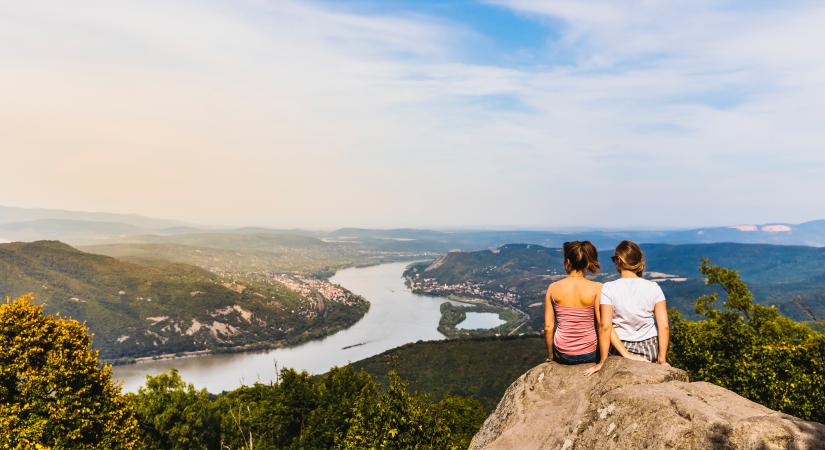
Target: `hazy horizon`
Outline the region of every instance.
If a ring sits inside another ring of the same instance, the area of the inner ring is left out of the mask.
[[[543,1],[524,0],[356,2],[243,0],[235,2],[156,1],[0,2],[0,125],[5,186],[0,205],[134,214],[212,226],[332,229],[342,227],[385,228],[561,228],[656,229],[775,223],[800,223],[825,217],[816,199],[825,196],[825,127],[825,55],[815,43],[825,41],[825,4],[803,1],[778,4],[745,2]]]
[[[254,228],[269,229],[277,231],[285,231],[294,230],[327,232],[346,228],[367,229],[401,229],[405,228],[423,230],[427,229],[447,232],[452,231],[538,231],[561,232],[608,231],[670,231],[689,230],[703,228],[722,228],[743,225],[800,224],[824,219],[813,219],[806,221],[794,223],[786,221],[772,221],[749,223],[740,222],[734,223],[709,223],[684,227],[672,226],[633,225],[610,227],[585,224],[564,226],[540,225],[533,226],[527,225],[497,224],[477,224],[446,226],[408,226],[386,227],[372,227],[355,224],[341,224],[337,226],[321,227],[305,226],[281,227],[257,224],[225,224],[216,223],[212,224],[191,222],[170,217],[163,217],[151,216],[134,212],[102,211],[85,211],[31,207],[25,207],[9,205],[0,205],[0,209],[9,208],[43,211],[45,217],[53,219],[60,215],[48,214],[48,212],[93,215],[97,214],[131,216],[152,220],[170,222],[170,226],[192,227],[203,231]],[[117,222],[116,218],[106,220],[83,218],[67,220],[108,221]],[[29,220],[6,220],[2,222],[24,222]]]

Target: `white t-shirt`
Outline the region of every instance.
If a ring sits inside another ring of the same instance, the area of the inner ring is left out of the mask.
[[[621,278],[603,284],[601,294],[600,303],[612,305],[614,310],[613,324],[619,338],[624,341],[641,341],[656,336],[658,332],[655,322],[654,311],[654,304],[665,300],[664,293],[657,283],[641,278]]]

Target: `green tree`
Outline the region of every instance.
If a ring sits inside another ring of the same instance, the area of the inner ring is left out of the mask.
[[[447,425],[443,428],[449,431],[450,440],[454,447],[463,448],[469,447],[470,442],[481,426],[486,419],[488,415],[482,404],[477,399],[457,396],[447,396],[433,406],[436,412],[436,416]]]
[[[222,395],[216,401],[217,407],[221,415],[221,440],[224,446],[233,449],[242,449],[253,448],[257,450],[264,450],[284,448],[275,444],[275,439],[273,425],[276,419],[275,414],[278,409],[278,386],[258,383],[252,386],[243,386]]]
[[[185,383],[176,370],[172,369],[170,373],[165,373],[154,377],[148,376],[146,385],[140,388],[137,394],[127,394],[128,399],[134,406],[140,426],[143,441],[147,449],[169,450],[200,449],[220,449],[220,416],[215,408],[206,390],[196,390],[193,385]]]
[[[479,402],[461,402],[456,399],[447,399],[436,405],[430,402],[426,397],[416,396],[409,393],[406,384],[392,371],[388,389],[384,392],[368,385],[362,392],[355,404],[355,409],[346,437],[339,445],[344,448],[357,449],[392,449],[425,448],[453,449],[466,448],[472,436],[468,431],[468,423],[473,421],[472,417],[485,415]],[[469,428],[475,428],[471,433],[478,429],[478,424]],[[454,427],[460,430],[454,433]]]
[[[33,296],[26,295],[11,302],[8,298],[0,307],[0,448],[69,448],[88,449],[137,448],[139,444],[137,424],[130,408],[111,378],[111,365],[101,365],[97,352],[90,349],[91,338],[86,327],[76,321],[43,314],[42,307],[33,303]]]
[[[149,378],[145,387],[128,397],[135,406],[144,440],[148,448],[208,448],[265,450],[278,449],[377,448],[465,448],[487,415],[478,401],[456,397],[447,397],[438,402],[411,393],[397,375],[391,372],[389,388],[385,389],[367,373],[348,366],[331,369],[327,374],[316,376],[290,369],[280,370],[278,383],[245,386],[212,398],[204,391],[197,391],[182,381],[176,372]]]
[[[686,370],[692,379],[710,382],[732,390],[747,398],[772,408],[806,419],[825,421],[825,411],[822,407],[822,400],[825,396],[825,335],[781,315],[776,307],[753,304],[753,295],[735,271],[713,265],[703,258],[700,270],[706,277],[706,284],[720,286],[726,295],[721,311],[715,307],[720,295],[715,292],[696,299],[696,311],[706,319],[695,322],[685,320],[672,310],[672,364]]]
[[[353,407],[363,391],[375,389],[376,381],[364,371],[357,371],[349,365],[342,368],[334,368],[318,380],[314,388],[314,394],[317,400],[317,406],[308,416],[305,431],[301,436],[298,447],[303,448],[333,448],[341,443],[346,434],[355,413]]]
[[[304,372],[297,372],[291,369],[285,369],[280,372],[279,383],[269,385],[263,384],[238,388],[219,397],[218,402],[223,418],[222,430],[224,444],[232,448],[248,448],[251,441],[256,449],[315,448],[334,448],[346,433],[353,413],[353,405],[364,387],[376,388],[376,382],[367,373],[348,367],[334,368],[320,377],[313,377]]]

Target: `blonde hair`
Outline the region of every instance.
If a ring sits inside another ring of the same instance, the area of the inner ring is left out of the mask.
[[[596,247],[589,241],[573,241],[563,243],[563,251],[565,268],[568,273],[573,271],[590,272],[596,275],[600,270],[600,265],[598,261],[598,253]]]
[[[644,254],[639,246],[633,242],[628,240],[624,240],[615,247],[615,255],[612,259],[619,271],[626,270],[635,273],[637,276],[642,277],[646,266]]]

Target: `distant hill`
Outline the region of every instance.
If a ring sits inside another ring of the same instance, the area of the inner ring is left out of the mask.
[[[144,229],[128,224],[116,222],[101,222],[59,219],[41,219],[37,220],[0,224],[0,239],[7,241],[30,241],[48,239],[61,239],[69,241],[91,242],[124,237],[145,232]]]
[[[444,252],[454,249],[479,250],[516,242],[558,247],[565,241],[576,239],[588,239],[600,247],[611,247],[624,238],[639,242],[681,244],[733,242],[731,243],[760,243],[788,245],[825,246],[825,220],[794,224],[785,223],[753,224],[674,230],[614,230],[592,229],[528,230],[463,229],[441,230],[407,228],[387,229],[343,228],[331,231],[250,227],[216,229],[170,220],[151,218],[138,215],[6,207],[0,206],[0,241],[61,240],[76,245],[85,245],[140,242],[147,243],[170,243],[194,246],[206,246],[237,250],[264,250],[268,242],[251,239],[234,239],[227,236],[293,236],[295,246],[314,246],[316,240],[371,252],[405,253]],[[171,235],[186,235],[189,237],[173,240],[163,239]]]
[[[777,223],[757,225],[749,224],[724,227],[715,227],[665,233],[658,239],[635,238],[641,242],[682,244],[695,243],[715,243],[720,242],[743,243],[757,243],[787,245],[825,246],[825,220],[818,220],[799,224]]]
[[[447,251],[452,249],[473,250],[496,247],[509,243],[526,243],[552,247],[558,247],[568,240],[590,240],[600,247],[612,247],[624,239],[648,243],[690,244],[713,243],[753,243],[825,247],[825,219],[798,224],[779,223],[755,225],[756,224],[677,230],[567,230],[562,231],[528,230],[457,230],[445,231],[414,229],[397,229],[377,230],[353,228],[344,228],[328,233],[329,238],[359,242],[381,248],[413,249],[439,251]]]
[[[76,244],[92,244],[106,242],[121,241],[130,236],[149,233],[165,235],[198,230],[182,222],[144,217],[138,215],[97,212],[84,212],[57,210],[4,207],[0,206],[0,242],[47,240],[59,240]]]
[[[4,223],[38,221],[46,219],[76,221],[120,223],[143,229],[159,229],[189,225],[183,222],[171,220],[153,218],[132,214],[122,214],[103,212],[89,212],[47,209],[0,206],[0,224]]]
[[[734,243],[681,245],[643,244],[648,260],[648,271],[646,276],[659,282],[669,300],[669,305],[675,307],[690,317],[695,318],[694,301],[697,296],[710,292],[697,270],[702,256],[709,257],[713,263],[738,270],[754,292],[758,303],[777,305],[784,314],[796,320],[820,320],[825,318],[825,248]],[[560,249],[530,244],[509,244],[496,249],[472,252],[449,252],[433,262],[413,265],[404,273],[415,291],[434,294],[454,294],[494,299],[500,303],[511,303],[530,314],[532,327],[539,330],[542,326],[543,300],[547,285],[564,274]],[[598,279],[602,281],[613,279],[616,275],[609,259],[610,249],[600,252],[603,273]]]
[[[263,232],[212,232],[208,233],[191,233],[163,236],[155,235],[133,236],[128,243],[114,243],[81,247],[87,251],[123,258],[160,258],[195,265],[216,272],[287,272],[322,275],[330,275],[337,269],[349,266],[371,264],[419,256],[422,252],[413,252],[406,255],[399,252],[390,253],[351,243],[328,242],[318,238],[304,235]]]
[[[334,247],[317,238],[296,234],[292,234],[273,232],[198,232],[163,236],[154,235],[138,236],[134,237],[135,242],[158,243],[170,243],[201,247],[207,247],[230,250],[253,251],[281,251],[287,249],[296,249],[305,250],[328,247]]]
[[[139,263],[122,261],[111,257],[82,252],[58,241],[40,241],[31,243],[0,244],[0,294],[14,296],[33,291],[38,301],[45,304],[47,310],[86,322],[94,334],[94,344],[105,358],[127,358],[210,349],[221,351],[243,346],[254,348],[326,333],[354,323],[367,309],[366,301],[352,294],[322,281],[284,276],[278,279],[261,277],[239,278],[221,277],[195,266],[145,258]],[[284,283],[307,288],[308,295],[300,294]]]

